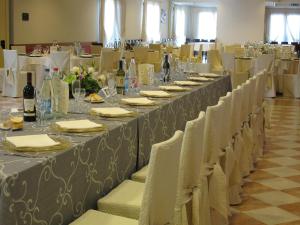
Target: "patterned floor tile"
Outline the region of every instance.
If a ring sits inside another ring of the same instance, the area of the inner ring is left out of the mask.
[[[288,179],[279,177],[280,178],[274,178],[262,180],[258,180],[257,182],[265,186],[269,187],[273,189],[280,190],[288,189],[300,187],[300,183],[295,182]]]
[[[247,195],[248,196],[243,196],[243,201],[241,205],[235,206],[234,205],[234,209],[241,211],[247,211],[255,209],[270,207],[271,205],[257,199],[251,196]]]
[[[296,220],[298,221],[288,222],[290,223],[283,223],[277,225],[300,225],[300,220]]]
[[[295,188],[283,190],[282,191],[289,194],[297,197],[300,198],[300,186],[299,188]]]
[[[300,151],[289,149],[285,149],[283,150],[274,150],[274,153],[277,155],[292,157],[295,159],[298,159],[298,158],[294,158],[294,156],[299,156],[299,157],[300,160]]]
[[[249,182],[245,183],[243,187],[243,191],[247,194],[261,193],[264,192],[273,191],[275,190],[270,187],[257,183],[258,181],[254,182]]]
[[[279,191],[275,191],[271,192],[268,192],[256,194],[250,195],[254,198],[268,204],[273,206],[277,206],[294,203],[300,203],[300,198],[298,198],[292,195]]]
[[[251,217],[268,225],[277,225],[281,223],[283,223],[292,222],[300,219],[300,217],[281,209],[277,207],[270,207],[266,208],[254,210],[251,210],[244,213]]]
[[[276,176],[264,171],[265,170],[257,170],[251,174],[250,175],[248,178],[253,181],[262,179],[266,179],[278,177]]]
[[[300,171],[298,170],[286,167],[276,167],[272,168],[264,169],[262,170],[270,174],[281,177],[288,177],[300,175]]]
[[[235,214],[231,217],[230,224],[231,225],[266,225],[266,224],[254,219],[254,218],[251,217],[244,214]]]
[[[293,203],[279,206],[279,208],[283,209],[292,213],[300,217],[300,202],[296,202],[298,203]]]
[[[300,164],[300,160],[297,160],[290,157],[275,157],[277,158],[268,159],[268,161],[284,166],[289,166],[296,165]]]
[[[261,160],[256,163],[256,168],[259,169],[263,169],[276,167],[280,167],[280,165],[267,160]]]
[[[299,175],[295,176],[297,175],[290,177],[286,177],[286,178],[296,182],[300,183],[300,176]]]

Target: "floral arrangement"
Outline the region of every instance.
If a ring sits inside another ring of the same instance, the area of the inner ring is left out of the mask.
[[[100,88],[100,87],[97,81],[93,78],[95,73],[95,69],[94,67],[90,67],[84,66],[80,65],[82,66],[76,66],[71,69],[70,73],[65,76],[64,81],[71,85],[73,81],[77,80],[81,80],[82,89],[83,88],[85,89],[87,94],[95,93],[99,92]]]

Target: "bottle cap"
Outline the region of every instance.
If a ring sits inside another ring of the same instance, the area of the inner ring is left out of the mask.
[[[54,72],[58,72],[59,69],[56,67],[54,68],[53,69]]]

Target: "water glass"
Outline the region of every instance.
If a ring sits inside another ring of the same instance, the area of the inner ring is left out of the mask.
[[[11,130],[10,115],[10,112],[8,111],[1,111],[0,114],[0,129],[2,134],[1,136],[1,140],[4,141],[5,141],[6,137],[7,137],[7,133]]]
[[[36,97],[36,110],[38,126],[45,126],[45,120],[46,106],[44,100],[43,102],[43,98],[40,92],[41,91],[36,91],[35,95]]]

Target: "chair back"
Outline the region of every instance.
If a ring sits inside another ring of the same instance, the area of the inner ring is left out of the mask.
[[[99,67],[100,73],[103,72],[112,72],[117,69],[118,69],[118,63],[120,59],[120,53],[119,51],[115,51],[112,49],[103,49],[101,52],[100,62],[100,66]]]
[[[172,224],[174,215],[177,188],[179,164],[183,135],[183,131],[176,131],[172,138],[164,142],[152,146],[148,171],[142,203],[139,221],[139,224],[159,225]]]
[[[222,148],[226,148],[232,137],[230,124],[231,116],[232,97],[232,93],[228,91],[227,95],[220,98],[220,101],[223,101],[224,105],[224,113],[222,116],[223,121],[227,121],[222,123],[222,133],[223,133],[220,137],[221,146]]]
[[[142,64],[147,62],[148,54],[148,52],[149,48],[143,47],[136,47],[132,50],[134,51],[134,56],[137,64]]]
[[[192,57],[193,53],[193,45],[187,44],[183,45],[182,45],[180,49],[180,59],[182,60],[186,60]]]
[[[249,81],[250,85],[249,96],[249,101],[248,110],[249,114],[254,112],[254,110],[256,95],[255,89],[256,85],[256,79],[258,79],[254,76],[255,77],[251,77],[247,82]]]
[[[243,122],[247,121],[248,117],[248,113],[249,97],[249,83],[245,82],[247,83],[243,83],[241,87],[242,91],[242,97],[241,114],[241,122]]]
[[[93,45],[92,43],[91,48],[91,54],[96,55],[101,55],[102,47],[101,45]]]
[[[4,60],[4,68],[7,69],[12,69],[17,72],[18,70],[18,57],[17,50],[3,50]]]
[[[236,133],[238,133],[241,127],[240,120],[241,111],[242,93],[240,86],[237,87],[237,88],[232,91],[232,97],[231,116],[231,120],[230,118],[231,126],[231,133],[233,137]]]
[[[56,68],[58,68],[61,72],[68,73],[70,72],[70,55],[69,51],[58,51],[54,52],[51,52],[50,55],[50,67],[51,69]]]
[[[12,45],[11,48],[12,50],[16,50],[18,54],[26,54],[26,46],[24,45]]]
[[[3,50],[0,46],[0,68],[3,68],[4,66],[4,55]]]
[[[209,165],[214,165],[219,159],[219,155],[221,148],[221,144],[220,139],[221,135],[223,135],[222,127],[224,110],[224,103],[220,100],[217,105],[207,107],[206,114],[205,126],[204,135],[203,145],[204,155],[204,162],[211,164]]]
[[[190,197],[190,193],[185,193],[189,196],[185,196],[184,189],[189,188],[196,187],[199,183],[200,179],[201,163],[203,159],[203,153],[202,149],[203,141],[204,130],[205,120],[205,112],[200,112],[200,113],[197,119],[187,122],[186,125],[184,134],[183,139],[181,154],[179,174],[178,187],[178,192],[177,204],[180,209],[184,203],[185,204],[187,199]]]
[[[223,66],[224,70],[230,73],[231,76],[234,73],[235,69],[235,57],[234,53],[222,53],[221,56]]]
[[[218,50],[209,50],[207,53],[207,61],[211,66],[211,70],[214,71],[222,71],[223,69],[221,58],[220,54]]]
[[[159,51],[160,52],[162,48],[162,45],[160,44],[149,44],[149,49],[156,51]]]
[[[258,56],[258,57],[255,62],[254,70],[254,74],[258,73],[258,72],[263,70],[270,71],[271,68],[274,61],[274,56],[271,54],[265,54]]]

